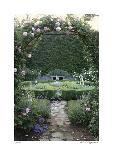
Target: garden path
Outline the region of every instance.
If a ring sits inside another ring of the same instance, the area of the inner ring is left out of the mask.
[[[50,125],[48,131],[43,134],[39,139],[39,141],[93,141],[94,139],[86,129],[82,127],[72,127],[68,118],[67,111],[66,113],[67,106],[67,102],[65,101],[52,101],[51,104],[51,119],[48,121],[50,121]]]

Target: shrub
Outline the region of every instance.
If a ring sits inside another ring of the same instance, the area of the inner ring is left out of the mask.
[[[99,112],[98,111],[96,112],[95,113],[90,122],[89,126],[88,126],[90,131],[94,137],[98,137],[99,135]]]
[[[86,105],[86,103],[83,103],[83,100],[70,100],[72,101],[68,101],[68,115],[70,120],[72,124],[80,124],[84,126],[88,126],[91,120],[92,116],[92,110],[89,105]]]
[[[71,100],[75,100],[82,99],[82,95],[85,94],[87,95],[89,91],[90,92],[89,90],[80,90],[82,91],[76,90],[69,90],[65,91],[62,91],[62,96],[61,96],[63,100],[67,100],[67,101]]]
[[[45,99],[41,100],[43,99],[37,99],[39,100],[35,100],[33,104],[33,108],[32,108],[34,113],[37,115],[40,115],[46,118],[49,118],[50,116],[50,110],[49,105],[49,101]]]
[[[21,86],[26,87],[30,86],[32,83],[32,81],[23,81],[25,82],[21,82]]]
[[[80,101],[76,101],[72,100],[68,102],[68,115],[70,120],[72,124],[84,124],[85,117],[85,113],[81,105],[81,102]]]
[[[87,116],[89,117],[86,117],[89,123],[88,122],[88,127],[91,133],[94,137],[98,137],[99,135],[99,108],[98,99],[99,101],[98,96],[98,91],[94,90],[93,91],[88,94],[88,95],[83,97],[82,102],[83,107],[85,105],[89,107],[90,107],[91,111],[90,115]]]

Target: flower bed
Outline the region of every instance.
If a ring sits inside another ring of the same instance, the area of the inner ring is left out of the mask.
[[[20,104],[16,105],[15,106],[15,129],[17,128],[22,129],[27,131],[31,131],[31,130],[37,122],[37,120],[40,116],[41,117],[45,120],[50,117],[50,114],[49,101],[45,99],[44,100],[40,99],[37,100],[33,98],[33,100],[31,97],[31,101],[23,97],[20,102]]]

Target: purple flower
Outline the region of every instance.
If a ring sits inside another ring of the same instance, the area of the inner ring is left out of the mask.
[[[48,125],[46,124],[43,125],[44,130],[47,130],[48,129]]]
[[[33,131],[36,133],[42,134],[44,132],[43,127],[42,128],[39,124],[35,124],[33,127]]]
[[[38,119],[39,124],[42,124],[46,121],[45,120],[41,115]]]

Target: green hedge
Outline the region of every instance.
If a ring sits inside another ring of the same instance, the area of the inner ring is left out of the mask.
[[[68,100],[66,101],[73,100],[81,99],[83,94],[86,95],[93,90],[88,91],[90,90],[74,91],[76,90],[70,90],[66,91],[62,91],[61,99],[64,100]],[[45,91],[41,90],[43,91],[35,90],[34,91],[35,96],[37,99],[37,96],[41,96],[41,95],[48,99],[54,98],[55,97],[56,99],[56,90],[45,90],[47,91],[43,90]]]
[[[42,91],[35,90],[34,92],[35,94],[35,98],[40,97],[41,97],[41,96],[50,100],[51,98],[55,97],[55,92],[57,91],[53,90],[48,90],[44,91],[46,90]]]
[[[70,100],[74,100],[81,99],[83,94],[87,95],[91,90],[83,90],[79,91],[75,90],[71,90],[67,91],[62,91],[62,96],[61,96],[63,100],[65,100],[69,101]]]
[[[85,123],[85,119],[86,121],[85,116],[85,111],[84,111],[82,106],[81,105],[81,101],[76,101],[72,100],[68,102],[68,116],[72,124],[79,124],[84,125]]]

